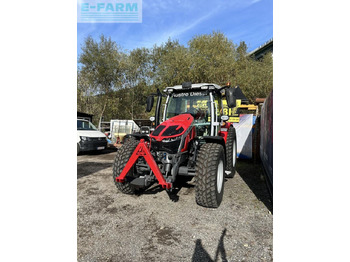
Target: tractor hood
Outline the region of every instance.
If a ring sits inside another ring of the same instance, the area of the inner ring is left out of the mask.
[[[192,115],[190,114],[182,114],[177,116],[173,117],[162,123],[154,130],[150,136],[150,137],[155,139],[156,141],[160,141],[164,139],[165,138],[172,138],[177,137],[183,135],[186,131],[192,124],[194,119]]]

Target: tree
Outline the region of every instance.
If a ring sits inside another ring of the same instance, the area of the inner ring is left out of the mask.
[[[94,94],[99,96],[103,101],[102,106],[100,109],[100,120],[105,112],[109,97],[112,91],[117,90],[122,86],[123,69],[124,65],[125,55],[111,38],[107,38],[101,35],[98,43],[91,36],[87,37],[82,48],[82,53],[80,56],[78,61],[82,65],[80,70],[82,75],[85,77],[94,92]]]
[[[264,57],[261,61],[257,61],[247,55],[247,45],[242,41],[237,49],[236,63],[235,68],[235,77],[233,83],[235,85],[239,85],[245,95],[250,101],[252,103],[256,97],[267,97],[271,91],[273,87],[273,65],[272,54],[268,53]]]
[[[127,53],[109,38],[102,36],[96,41],[89,37],[85,40],[79,60],[81,66],[78,70],[78,89],[77,94],[78,110],[95,115],[104,116],[104,120],[115,119],[127,119],[146,118],[153,114],[155,108],[149,113],[145,112],[146,97],[158,88],[162,90],[167,86],[177,85],[189,81],[196,83],[216,83],[223,86],[229,81],[234,85],[239,85],[247,98],[253,103],[255,97],[266,97],[272,89],[273,79],[273,64],[272,55],[268,54],[260,61],[256,61],[248,56],[246,42],[241,42],[238,47],[221,32],[212,32],[214,33],[195,36],[188,43],[188,48],[180,44],[178,40],[169,39],[166,43],[150,48],[137,48]]]
[[[178,40],[173,40],[169,39],[166,43],[159,46],[154,46],[152,52],[152,68],[154,83],[156,86],[162,88],[168,86],[180,84],[187,81],[191,81],[191,74],[192,62],[189,53],[188,49],[183,46],[179,44]]]
[[[136,117],[145,117],[145,103],[147,94],[151,93],[151,88],[150,86],[152,82],[151,75],[151,59],[150,50],[146,48],[138,48],[132,51],[131,51],[127,58],[126,62],[125,75],[125,88],[128,94],[126,98],[127,107],[124,108],[128,112],[130,120]]]
[[[192,81],[198,83],[202,82],[215,83],[223,85],[232,80],[234,73],[236,51],[234,43],[230,40],[221,32],[214,32],[211,34],[198,35],[189,41],[189,50],[191,59],[193,63],[191,70],[192,74]]]

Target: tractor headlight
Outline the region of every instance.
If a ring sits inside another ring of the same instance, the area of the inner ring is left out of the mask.
[[[165,152],[170,154],[174,154],[178,153],[179,148],[181,141],[181,137],[183,136],[176,136],[178,137],[166,138],[162,139],[161,141],[157,141],[152,138],[151,139],[151,146],[152,150],[160,152]]]
[[[181,136],[178,136],[176,137],[163,139],[162,142],[171,142],[176,141],[181,139]]]

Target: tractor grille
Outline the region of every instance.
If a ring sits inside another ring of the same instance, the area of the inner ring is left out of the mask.
[[[158,126],[153,132],[152,135],[154,136],[158,136],[160,133],[165,127],[164,125],[162,125]]]
[[[171,136],[178,135],[182,133],[184,129],[181,126],[180,129],[178,125],[173,125],[171,126],[170,126],[166,129],[162,135],[163,136]]]
[[[162,136],[172,136],[181,134],[184,130],[184,128],[178,125],[170,125],[172,126],[168,126],[166,130],[162,133]],[[159,125],[154,131],[152,134],[152,136],[159,136],[159,134],[163,131],[166,126],[164,125]]]
[[[170,154],[176,154],[178,151],[179,146],[181,141],[181,139],[178,139],[174,141],[169,142],[157,141],[154,139],[152,139],[151,145],[151,149],[155,151],[164,151]]]

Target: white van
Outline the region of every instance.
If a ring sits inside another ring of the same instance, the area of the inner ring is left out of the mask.
[[[107,146],[107,139],[106,135],[99,131],[98,130],[92,123],[87,120],[83,119],[77,119],[77,152],[78,154],[83,151],[104,150]]]

